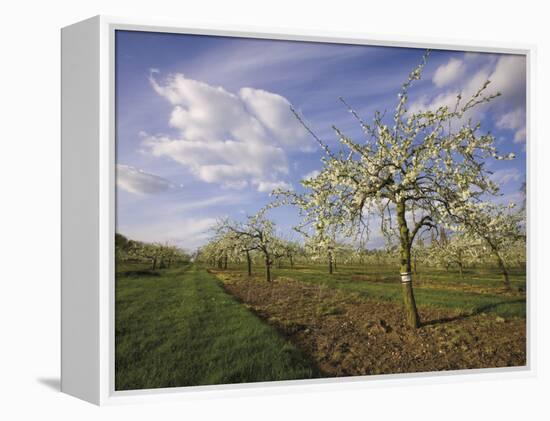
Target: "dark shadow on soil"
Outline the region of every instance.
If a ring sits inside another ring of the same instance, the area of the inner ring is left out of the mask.
[[[472,314],[467,314],[459,315],[451,317],[446,317],[438,319],[428,321],[424,322],[421,323],[421,327],[448,323],[456,321],[464,320],[473,316],[478,313],[470,313]]]
[[[45,386],[54,391],[59,392],[61,391],[61,383],[59,378],[55,378],[51,377],[53,378],[39,378],[38,377],[37,382]]]
[[[510,304],[523,303],[524,301],[522,298],[517,300],[509,301],[504,301],[496,303],[478,307],[471,313],[465,314],[461,314],[456,316],[437,319],[424,322],[420,325],[427,326],[441,324],[457,321],[464,320],[475,316],[480,314],[489,312],[495,309],[500,305],[506,304]]]

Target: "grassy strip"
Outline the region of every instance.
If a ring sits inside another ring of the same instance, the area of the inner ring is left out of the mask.
[[[296,348],[229,295],[225,293],[217,280],[203,269],[193,266],[186,269],[165,269],[151,275],[127,276],[121,271],[117,273],[116,296],[116,390],[125,390],[166,387],[310,378],[316,374],[312,366]]]
[[[502,288],[504,285],[502,276],[496,268],[485,267],[471,268],[465,268],[461,277],[459,271],[454,268],[447,270],[440,268],[419,266],[418,273],[414,275],[415,281],[439,284],[443,287],[452,286],[475,286],[487,288]],[[331,277],[347,281],[355,279],[372,280],[372,281],[394,283],[399,281],[398,264],[392,265],[338,265],[337,270]],[[516,289],[525,287],[525,269],[512,268],[509,271],[511,286]],[[304,273],[312,273],[316,274],[327,275],[328,270],[327,265],[323,265],[315,264],[306,266],[296,265],[292,270],[297,270]],[[291,270],[287,265],[285,265],[284,270]]]
[[[427,288],[417,285],[415,289],[415,297],[418,305],[422,305],[453,309],[466,313],[492,313],[504,317],[525,317],[526,311],[525,296],[510,296],[499,294],[492,294],[468,292],[461,292],[454,289],[436,288]],[[308,282],[323,283],[330,287],[338,288],[359,294],[369,299],[402,302],[402,291],[399,283],[380,283],[364,281],[350,281],[340,277],[332,278],[328,274],[318,273],[304,273],[294,270],[278,270],[279,275],[292,277],[298,280]]]

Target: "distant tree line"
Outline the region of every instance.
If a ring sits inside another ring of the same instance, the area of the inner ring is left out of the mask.
[[[187,263],[190,261],[190,256],[184,251],[174,245],[157,243],[149,243],[129,239],[120,233],[115,233],[115,257],[117,262],[130,262],[147,264],[153,270],[166,268],[176,264]]]

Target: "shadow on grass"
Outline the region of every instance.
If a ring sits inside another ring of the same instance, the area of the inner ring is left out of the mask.
[[[126,277],[142,277],[140,276],[149,277],[159,277],[161,276],[160,272],[151,270],[131,270],[129,271],[117,272],[116,276],[121,278]]]
[[[495,310],[499,305],[514,304],[522,303],[526,300],[520,299],[516,300],[510,301],[503,301],[486,305],[480,306],[470,313],[449,317],[445,317],[438,319],[428,321],[421,323],[422,327],[427,326],[447,323],[455,321],[465,320],[467,319],[483,313],[487,313]]]

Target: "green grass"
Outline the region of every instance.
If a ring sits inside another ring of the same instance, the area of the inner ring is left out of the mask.
[[[429,306],[456,310],[466,314],[479,313],[493,313],[501,317],[510,318],[514,317],[525,318],[526,310],[525,294],[502,294],[500,289],[504,285],[497,271],[490,268],[470,269],[464,273],[464,279],[460,279],[458,272],[427,268],[417,276],[424,282],[415,284],[415,298],[419,306]],[[402,302],[402,290],[395,268],[387,266],[377,266],[368,268],[340,266],[334,275],[328,275],[326,266],[314,265],[308,266],[297,266],[293,269],[287,268],[274,268],[274,277],[281,276],[292,278],[299,281],[326,285],[326,286],[352,292],[369,299]],[[512,288],[525,288],[525,274],[518,271],[511,274]],[[470,291],[466,290],[470,286],[482,288],[484,292]],[[262,267],[256,266],[254,271],[260,273]],[[360,274],[365,278],[357,278]]]
[[[115,376],[116,390],[124,390],[166,387],[310,378],[316,375],[316,370],[294,346],[225,292],[217,280],[203,269],[193,265],[182,268],[161,270],[152,273],[145,268],[128,265],[117,267],[116,294],[116,347]]]

